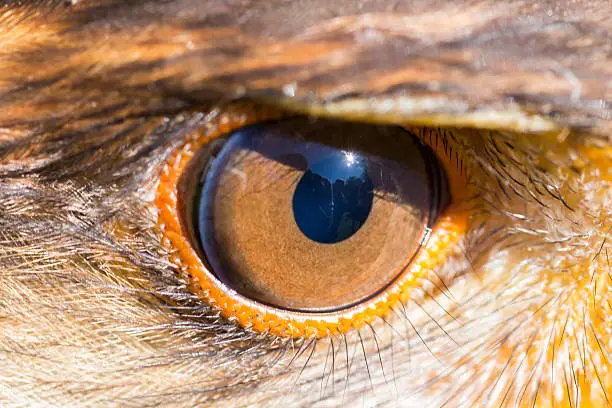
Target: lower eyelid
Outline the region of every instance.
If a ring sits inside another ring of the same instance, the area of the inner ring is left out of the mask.
[[[404,303],[410,299],[414,289],[422,285],[422,279],[428,279],[429,272],[444,262],[455,249],[465,232],[468,214],[466,207],[455,203],[463,203],[468,194],[466,168],[459,158],[459,153],[453,154],[448,141],[443,134],[426,134],[420,129],[415,129],[414,133],[434,150],[450,178],[451,204],[439,219],[435,226],[426,233],[422,241],[426,241],[408,267],[384,293],[363,304],[351,308],[350,313],[343,313],[341,318],[334,314],[306,314],[302,317],[293,313],[278,311],[271,312],[269,308],[248,301],[239,303],[219,284],[201,260],[199,250],[194,248],[189,239],[193,232],[181,217],[179,209],[185,205],[180,183],[181,175],[199,149],[217,137],[252,123],[285,117],[286,113],[273,109],[257,109],[251,104],[231,106],[222,111],[210,125],[191,137],[172,155],[161,177],[155,202],[159,215],[159,228],[162,232],[164,245],[174,254],[171,259],[188,282],[192,292],[197,294],[210,306],[219,310],[226,318],[252,330],[283,337],[322,337],[344,333],[371,323],[375,320],[388,314],[398,302]]]

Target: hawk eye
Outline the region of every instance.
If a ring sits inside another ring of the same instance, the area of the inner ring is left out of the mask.
[[[446,176],[433,151],[410,132],[401,127],[301,118],[294,118],[260,123],[238,129],[200,149],[198,165],[191,168],[193,182],[185,190],[193,190],[186,218],[191,225],[193,246],[197,247],[201,259],[220,284],[249,300],[274,308],[307,313],[338,312],[359,304],[383,292],[398,279],[418,251],[448,200]]]

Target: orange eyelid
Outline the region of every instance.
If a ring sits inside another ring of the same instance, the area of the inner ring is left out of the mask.
[[[158,212],[158,226],[163,236],[162,243],[172,254],[170,259],[178,268],[183,277],[187,280],[191,291],[226,318],[249,330],[287,338],[318,338],[345,333],[363,326],[390,313],[391,309],[409,300],[413,289],[418,288],[422,278],[426,278],[429,271],[442,264],[465,232],[467,213],[451,204],[430,232],[427,243],[417,253],[415,257],[393,283],[385,290],[361,304],[335,312],[305,313],[278,309],[252,301],[221,283],[205,265],[190,241],[188,230],[182,221],[178,190],[182,173],[199,148],[214,138],[246,125],[261,121],[279,118],[286,115],[272,109],[255,111],[249,105],[231,108],[215,117],[213,126],[195,135],[172,154],[162,172],[154,203]]]

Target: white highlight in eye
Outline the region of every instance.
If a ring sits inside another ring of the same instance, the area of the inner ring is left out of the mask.
[[[345,162],[348,168],[349,167],[350,167],[358,162],[358,160],[355,154],[351,152],[342,151],[345,156]]]
[[[425,246],[429,240],[430,236],[431,236],[432,230],[430,227],[425,227],[424,233],[420,243],[421,246]]]

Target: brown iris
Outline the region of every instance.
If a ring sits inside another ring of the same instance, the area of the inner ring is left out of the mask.
[[[439,210],[446,202],[446,180],[433,152],[404,128],[301,118],[262,123],[240,129],[205,146],[189,170],[185,189],[194,191],[185,209],[193,237],[211,271],[222,283],[246,297],[277,308],[307,312],[331,312],[358,304],[382,291],[393,282],[410,262],[434,223]]]

